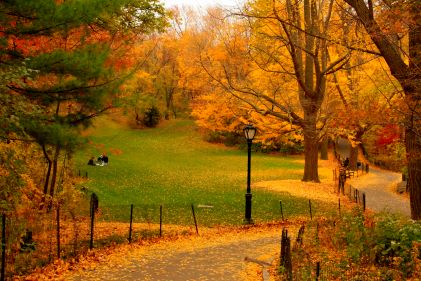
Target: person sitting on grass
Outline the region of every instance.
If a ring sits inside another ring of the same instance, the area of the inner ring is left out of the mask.
[[[95,158],[93,156],[89,159],[88,164],[88,165],[95,166],[96,166],[95,162],[94,161]]]
[[[97,161],[97,165],[100,166],[104,166],[104,154],[102,154],[98,157]]]
[[[104,165],[108,165],[108,160],[109,162],[108,156],[105,154],[103,154],[102,159]]]

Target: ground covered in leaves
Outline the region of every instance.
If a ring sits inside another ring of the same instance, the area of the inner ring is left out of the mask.
[[[199,236],[194,234],[182,236],[167,237],[159,239],[152,239],[129,245],[115,245],[108,248],[90,251],[77,261],[73,260],[67,261],[57,261],[53,264],[37,271],[31,275],[17,280],[123,280],[174,280],[257,280],[249,278],[261,274],[261,266],[253,261],[263,261],[269,264],[279,251],[279,239],[282,227],[287,226],[294,228],[291,224],[277,224],[248,226],[232,228],[216,228],[203,230]]]

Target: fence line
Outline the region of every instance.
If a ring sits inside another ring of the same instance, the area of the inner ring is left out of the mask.
[[[2,247],[1,268],[1,278],[0,280],[3,281],[5,280],[5,274],[6,256],[6,214],[3,213],[2,216],[2,236],[1,241]]]
[[[153,205],[147,204],[131,205],[102,205],[96,195],[92,194],[91,199],[73,209],[66,205],[52,205],[50,210],[38,210],[32,213],[30,218],[21,216],[15,217],[13,213],[9,217],[3,216],[2,233],[2,279],[11,278],[15,273],[24,274],[39,265],[49,263],[56,259],[65,259],[77,256],[91,249],[115,242],[119,243],[130,242],[146,238],[153,237],[195,233],[199,236],[199,225],[204,227],[218,225],[227,218],[228,225],[236,221],[240,225],[243,221],[243,209],[237,203],[211,205],[195,204],[187,204]],[[264,204],[272,204],[273,208],[270,214],[265,213],[265,219],[276,221],[286,220],[288,215],[292,217],[297,207],[301,210],[300,214],[305,215],[305,208],[309,209],[309,220],[321,215],[325,215],[328,210],[331,215],[332,209],[317,205],[308,199],[308,206],[305,199],[300,205],[289,206],[288,201],[284,203],[275,199]],[[253,217],[258,220],[259,216],[259,208],[255,205]],[[24,238],[21,233],[26,233]]]
[[[315,247],[318,245],[328,243],[332,240],[326,236],[326,230],[324,230],[324,235],[320,238],[318,234],[323,228],[332,225],[336,226],[336,220],[331,221],[325,221],[318,223],[303,224],[300,228],[296,237],[295,244],[291,246],[292,239],[289,235],[287,227],[282,229],[282,233],[280,249],[279,268],[279,279],[287,281],[328,280],[339,280],[343,281],[360,280],[372,280],[370,279],[359,279],[366,274],[365,269],[359,269],[356,265],[345,267],[333,264],[331,260],[321,260],[315,259],[310,255],[313,250],[308,251],[304,244],[311,244]],[[311,233],[306,235],[306,242],[304,243],[304,233]],[[312,227],[315,233],[311,232]],[[319,241],[319,238],[324,240]],[[358,280],[354,278],[359,277]]]

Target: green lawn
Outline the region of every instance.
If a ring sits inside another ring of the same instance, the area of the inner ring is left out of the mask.
[[[135,217],[139,220],[150,217],[153,222],[158,219],[156,214],[162,204],[167,223],[187,223],[191,220],[190,211],[190,204],[195,204],[200,222],[207,224],[241,223],[244,215],[244,197],[246,189],[247,152],[205,142],[197,131],[192,121],[186,120],[167,122],[159,128],[154,129],[134,130],[120,126],[106,118],[98,121],[89,138],[94,144],[88,146],[76,156],[77,168],[83,173],[88,172],[89,181],[83,184],[97,194],[100,200],[100,206],[115,220],[127,219],[128,205],[135,204]],[[284,212],[287,217],[302,214],[308,214],[308,201],[285,194],[272,193],[252,188],[253,198],[253,218],[256,222],[273,220],[280,217],[279,199],[283,202]],[[258,153],[252,153],[252,182],[281,179],[301,179],[303,167],[298,158],[274,156]],[[91,156],[97,156],[103,151],[109,151],[119,149],[122,153],[114,155],[109,152],[110,164],[105,167],[93,167],[85,165]],[[324,212],[330,207],[314,201],[315,211]],[[213,205],[213,209],[197,208],[198,205]],[[104,148],[98,148],[102,143]]]

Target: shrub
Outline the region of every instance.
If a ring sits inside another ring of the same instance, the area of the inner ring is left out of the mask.
[[[241,145],[246,142],[243,136],[233,132],[219,131],[208,131],[205,136],[205,140],[211,143],[222,143],[226,146],[230,146]]]
[[[410,221],[402,221],[390,215],[380,217],[376,225],[374,235],[374,240],[375,244],[373,248],[375,252],[375,260],[377,264],[392,267],[396,266],[405,276],[409,276],[414,271],[415,263],[416,262],[413,257],[413,250],[414,242],[421,243],[421,223],[409,220]],[[419,258],[421,258],[421,253],[417,253]]]
[[[416,262],[414,255],[421,259],[421,252],[414,253],[414,245],[421,242],[421,223],[410,220],[405,220],[391,214],[380,214],[375,218],[365,217],[360,209],[355,209],[351,216],[345,216],[340,224],[336,237],[340,245],[345,246],[347,255],[353,262],[358,263],[368,262],[383,267],[400,271],[406,277],[414,273]]]
[[[361,260],[364,256],[368,256],[369,251],[370,247],[369,229],[364,226],[365,218],[363,213],[360,208],[355,208],[350,216],[344,216],[337,233],[337,238],[340,244],[345,244],[346,250],[348,257],[354,262],[362,261]]]
[[[155,127],[159,124],[161,117],[161,115],[159,110],[156,106],[152,106],[146,110],[144,114],[143,123],[146,127],[150,127],[151,128]]]

